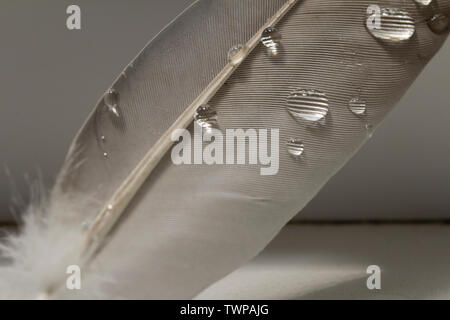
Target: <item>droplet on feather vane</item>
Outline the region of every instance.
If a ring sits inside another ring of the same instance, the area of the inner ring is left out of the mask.
[[[392,8],[381,8],[380,16],[377,18],[378,13],[373,13],[374,19],[380,19],[380,24],[379,28],[372,27],[368,27],[369,32],[376,38],[383,40],[387,40],[397,42],[408,40],[414,35],[415,31],[415,23],[414,19],[410,16],[408,12],[404,10]]]
[[[372,124],[367,124],[366,123],[365,128],[367,132],[367,136],[370,138],[374,137],[373,136],[374,130],[374,128]]]
[[[209,130],[217,125],[217,114],[214,108],[207,104],[204,104],[197,108],[194,117],[195,122],[201,127]]]
[[[91,222],[89,221],[83,221],[81,224],[81,228],[83,231],[87,231],[90,227],[91,226]]]
[[[242,52],[242,48],[243,50],[244,46],[240,44],[232,46],[228,52],[227,57],[230,62],[234,64],[238,64],[243,61],[243,60],[245,57],[243,53]]]
[[[282,36],[281,35],[277,29],[273,27],[269,27],[264,30],[261,36],[261,41],[263,44],[267,49],[268,54],[271,56],[276,56],[280,53]]]
[[[104,98],[104,102],[107,107],[109,111],[117,117],[120,117],[119,110],[118,111],[119,101],[119,93],[114,89],[110,89],[105,93]]]
[[[296,159],[300,158],[303,154],[304,152],[304,145],[302,141],[298,139],[293,139],[295,138],[291,139],[287,142],[287,149],[289,154]]]
[[[311,122],[318,122],[324,119],[327,115],[329,111],[329,102],[325,94],[317,90],[298,89],[294,91],[288,96],[287,101],[287,109],[290,114],[297,120],[303,120]]]
[[[427,23],[429,27],[434,33],[439,34],[443,34],[447,32],[449,32],[450,27],[450,20],[449,16],[446,15],[441,13],[438,13],[433,16]]]
[[[366,102],[363,100],[359,98],[352,98],[349,102],[349,108],[352,113],[358,116],[364,115],[366,111]]]

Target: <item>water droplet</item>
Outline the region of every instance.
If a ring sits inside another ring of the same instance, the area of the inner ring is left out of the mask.
[[[199,126],[206,129],[210,129],[217,125],[217,114],[215,110],[209,105],[207,104],[199,106],[195,112],[194,119]]]
[[[365,127],[366,130],[369,138],[372,138],[373,137],[374,129],[373,125],[371,124],[366,124]]]
[[[113,210],[113,205],[109,204],[107,207],[108,210],[111,211]]]
[[[363,100],[359,98],[352,98],[349,102],[349,108],[352,113],[359,116],[365,114],[366,110],[366,102]]]
[[[235,64],[241,63],[244,58],[244,56],[242,53],[243,45],[239,44],[230,48],[227,55],[229,61]]]
[[[310,90],[300,89],[296,90],[290,94],[287,100],[287,109],[292,116],[297,120],[304,120],[312,122],[316,122],[320,121],[324,119],[328,113],[329,109],[329,103],[327,98],[325,94],[317,90]]]
[[[106,142],[106,138],[103,134],[101,137],[101,141],[104,142]]]
[[[103,155],[106,159],[109,155],[107,152],[104,152]]]
[[[303,155],[304,151],[304,145],[302,141],[298,139],[290,139],[287,143],[287,149],[290,155],[297,159],[301,157]]]
[[[424,5],[426,6],[430,4],[433,0],[415,0],[415,2],[420,3],[418,4]]]
[[[91,226],[91,222],[89,221],[83,221],[81,224],[81,228],[83,231],[87,231],[90,227]]]
[[[276,56],[280,53],[281,41],[282,37],[281,35],[276,28],[272,27],[269,27],[264,30],[261,37],[261,41],[267,49],[268,54],[272,56]]]
[[[444,14],[440,13],[436,13],[428,22],[429,27],[434,33],[439,34],[443,34],[449,31],[450,20],[448,16]]]
[[[415,31],[415,20],[411,17],[407,11],[399,9],[387,8],[382,8],[380,14],[380,27],[376,28],[372,26],[368,28],[369,32],[375,37],[379,39],[385,40],[396,41],[402,41],[410,39],[414,35]],[[376,15],[379,13],[375,13],[371,15]],[[375,19],[379,19],[376,16]]]
[[[118,92],[114,89],[109,89],[106,93],[104,97],[104,102],[110,112],[111,112],[117,117],[119,117],[118,105],[119,103],[119,96]]]

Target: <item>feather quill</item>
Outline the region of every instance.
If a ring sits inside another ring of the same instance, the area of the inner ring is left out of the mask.
[[[432,34],[423,17],[430,14],[402,1],[381,1],[379,5],[403,7],[417,19],[415,36],[411,41],[395,46],[377,41],[363,28],[367,3],[362,0],[322,0],[297,2],[293,0],[199,0],[156,37],[123,72],[111,87],[117,94],[117,109],[110,113],[103,97],[75,139],[44,213],[39,210],[26,220],[24,232],[3,249],[10,253],[13,262],[0,275],[2,294],[10,287],[7,297],[76,298],[75,294],[64,289],[67,263],[82,265],[85,287],[82,291],[83,297],[144,298],[192,298],[213,282],[223,277],[256,255],[277,233],[351,157],[368,138],[367,127],[377,125],[406,90],[445,39],[445,35]],[[280,172],[274,176],[259,176],[259,167],[246,165],[175,166],[167,153],[171,146],[170,134],[175,129],[186,127],[193,132],[192,118],[196,107],[207,102],[217,107],[220,128],[279,128],[281,141],[299,136],[305,143],[305,157],[299,161],[280,151]],[[288,94],[297,88],[316,89],[327,93],[331,112],[324,127],[313,128],[297,122],[285,109]],[[276,24],[283,36],[283,53],[278,59],[271,59],[258,43],[263,30]],[[359,89],[366,94],[370,112],[364,119],[352,116],[345,106]],[[232,61],[227,60],[227,50],[237,44],[245,44]],[[450,1],[436,1],[440,12],[449,12]],[[23,289],[26,283],[34,283],[31,288]],[[31,274],[36,275],[37,283],[30,280]],[[39,249],[33,250],[34,243],[39,243]],[[350,52],[357,49],[357,58]]]

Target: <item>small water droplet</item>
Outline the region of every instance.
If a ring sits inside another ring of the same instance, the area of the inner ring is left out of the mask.
[[[373,137],[374,129],[373,125],[371,124],[366,124],[365,127],[366,130],[369,138],[372,138]]]
[[[235,64],[237,64],[241,62],[244,58],[244,56],[242,53],[243,45],[239,44],[230,48],[227,55],[229,61]]]
[[[105,94],[104,98],[104,102],[110,112],[114,114],[116,117],[120,117],[119,110],[118,112],[119,98],[119,93],[114,89],[109,89]]]
[[[107,207],[108,210],[111,211],[113,210],[113,205],[109,204]]]
[[[287,99],[287,109],[292,116],[297,120],[304,120],[312,122],[317,122],[323,120],[327,116],[329,109],[329,103],[327,98],[325,94],[317,90],[311,90],[299,89],[292,92]]]
[[[434,0],[415,0],[415,2],[425,6],[427,6]]]
[[[106,152],[104,152],[103,155],[105,158],[109,157],[109,154]]]
[[[303,155],[304,151],[304,145],[302,141],[298,139],[290,139],[287,143],[287,149],[290,155],[297,159],[301,157]]]
[[[368,27],[369,32],[375,37],[379,39],[385,40],[396,41],[402,41],[410,39],[414,35],[415,31],[415,23],[414,19],[410,16],[408,12],[404,10],[391,8],[382,8],[380,14],[380,28]],[[371,15],[376,15],[379,13],[374,13]]]
[[[216,126],[217,124],[217,114],[215,110],[209,105],[207,104],[199,106],[195,112],[194,119],[199,126],[206,129],[210,129]]]
[[[280,53],[281,41],[282,37],[281,35],[277,29],[273,27],[269,27],[264,30],[261,37],[261,41],[267,49],[268,54],[271,56],[276,56]]]
[[[106,138],[103,134],[101,137],[101,141],[104,142],[106,142]]]
[[[90,227],[91,226],[91,222],[89,221],[83,221],[81,224],[81,228],[83,231],[87,231]]]
[[[450,20],[449,16],[446,15],[441,13],[437,13],[427,22],[429,27],[434,33],[439,34],[443,34],[449,31]]]
[[[359,116],[365,114],[366,110],[366,102],[363,100],[359,98],[352,98],[349,102],[349,108],[352,113]]]

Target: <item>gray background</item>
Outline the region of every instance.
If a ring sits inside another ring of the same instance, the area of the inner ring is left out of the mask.
[[[10,170],[12,178],[18,186],[19,193],[27,194],[28,185],[23,178],[26,172],[35,177],[39,168],[46,184],[50,186],[61,165],[71,140],[99,98],[123,68],[157,32],[193,1],[189,0],[95,0],[79,0],[75,2],[62,0],[1,0],[0,5],[0,67],[1,112],[0,117],[0,162]],[[449,92],[450,62],[450,43],[446,44],[397,107],[379,128],[370,142],[324,188],[302,213],[300,218],[309,220],[426,219],[450,218],[450,139],[450,96]],[[11,183],[2,170],[0,176],[0,221],[10,220]],[[82,10],[82,31],[70,31],[66,29],[66,7],[71,4],[79,4]]]

